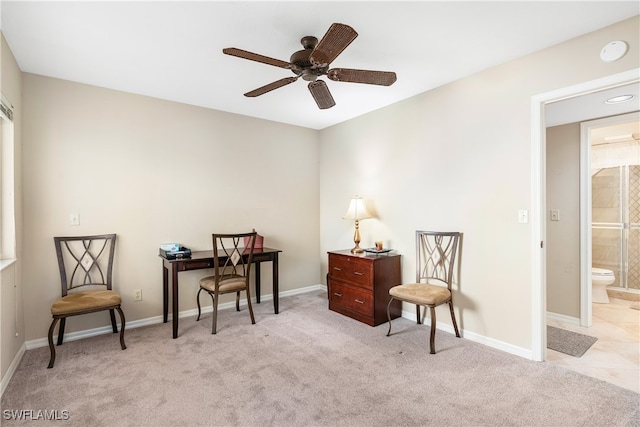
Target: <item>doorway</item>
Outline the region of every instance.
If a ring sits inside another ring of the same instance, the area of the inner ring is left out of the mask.
[[[639,68],[629,71],[573,86],[568,87],[534,96],[531,101],[532,125],[532,149],[531,162],[532,178],[531,222],[532,242],[532,347],[531,358],[536,361],[544,361],[546,354],[546,295],[546,249],[544,245],[546,240],[546,210],[546,140],[545,136],[546,128],[545,107],[549,104],[563,100],[576,98],[608,89],[636,83],[638,83]],[[588,250],[582,247],[580,252]]]
[[[581,326],[592,326],[592,287],[590,281],[593,267],[613,273],[613,283],[606,288],[624,299],[635,300],[631,295],[640,293],[640,143],[638,139],[640,131],[640,113],[636,112],[608,117],[581,123],[581,158],[583,158],[581,174],[581,186],[587,196],[580,202],[585,220],[581,225],[581,240],[586,247],[581,260],[581,270],[583,278],[581,282]],[[608,291],[597,300],[602,302],[607,300]]]
[[[631,87],[638,84],[638,69],[623,73],[583,84],[540,95],[532,98],[532,181],[533,185],[532,198],[532,225],[533,247],[532,284],[533,323],[532,332],[532,360],[547,361],[546,337],[547,289],[547,231],[549,214],[547,205],[546,158],[547,145],[546,136],[546,106],[569,99],[582,103],[595,93],[604,93],[610,89]],[[581,262],[580,282],[586,282],[591,291],[591,261],[587,263]],[[588,375],[597,376],[592,368],[580,371],[580,359],[575,359],[565,366]],[[575,244],[572,248],[580,247],[580,259],[591,259],[591,246]],[[591,210],[581,209],[580,224],[591,224]],[[585,304],[585,298],[580,299],[580,318],[584,312],[583,306],[587,305],[591,307],[591,292],[581,292],[582,295],[588,295],[589,304]],[[637,378],[638,369],[637,364],[626,371],[625,377],[630,371],[633,378]],[[580,200],[588,200],[586,192],[587,186],[583,185],[580,191]],[[575,117],[574,122],[581,122],[605,115],[586,117]],[[580,331],[579,321],[568,325],[566,329]],[[581,170],[592,170],[584,159],[581,165]],[[638,111],[637,94],[636,99],[629,111]],[[589,275],[583,272],[583,264],[588,265]],[[550,358],[556,360],[555,352],[550,351]],[[627,306],[626,313],[634,312]],[[610,337],[605,335],[600,338],[604,340]],[[600,331],[601,323],[595,329]],[[622,354],[611,355],[620,358]],[[598,323],[602,319],[598,313]],[[631,386],[638,388],[636,384]],[[625,225],[619,226],[624,229]],[[589,319],[591,314],[589,309]]]

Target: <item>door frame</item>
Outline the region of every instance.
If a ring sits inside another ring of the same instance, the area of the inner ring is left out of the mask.
[[[580,245],[580,271],[581,275],[580,288],[581,307],[580,316],[580,326],[592,327],[592,288],[590,279],[592,274],[592,193],[591,166],[591,130],[622,123],[627,123],[640,120],[640,113],[632,112],[585,121],[580,124],[580,241],[585,243]]]
[[[631,70],[602,78],[536,95],[531,97],[531,218],[531,252],[532,324],[531,338],[532,359],[536,361],[544,361],[546,354],[546,213],[546,137],[545,108],[546,104],[595,92],[612,87],[625,85],[639,81],[640,68]],[[582,247],[586,245],[581,245],[581,260],[582,258]]]

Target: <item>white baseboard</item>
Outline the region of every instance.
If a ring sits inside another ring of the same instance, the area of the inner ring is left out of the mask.
[[[533,360],[533,354],[532,350],[520,347],[497,340],[469,331],[459,328],[460,336],[470,341],[476,342],[501,351],[531,360]],[[452,325],[436,321],[436,329],[444,331],[451,334],[455,334],[455,331]],[[415,309],[412,311],[402,311],[402,317],[417,322]],[[426,316],[424,320],[424,326],[431,327],[430,316]]]
[[[2,396],[11,379],[17,368],[22,358],[26,351],[26,347],[24,343],[23,343],[2,379],[0,389],[0,397]]]
[[[547,320],[553,320],[573,325],[580,326],[580,318],[573,317],[556,313],[548,312],[546,314]]]

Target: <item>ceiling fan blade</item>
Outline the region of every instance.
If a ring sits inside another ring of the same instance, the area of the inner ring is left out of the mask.
[[[251,52],[240,49],[234,48],[223,48],[223,53],[228,55],[235,56],[241,58],[263,63],[265,64],[287,69],[291,68],[290,62],[287,62]]]
[[[317,80],[309,83],[308,88],[317,104],[320,109],[327,109],[332,107],[336,104],[325,82],[321,80]]]
[[[251,91],[244,94],[244,96],[249,97],[256,97],[264,94],[273,90],[284,86],[294,82],[297,80],[297,77],[287,77],[271,83]]]
[[[359,34],[351,27],[347,25],[338,23],[334,23],[313,50],[309,58],[312,63],[321,67],[327,67]]]
[[[378,71],[364,70],[340,68],[336,68],[328,70],[327,75],[328,78],[334,81],[361,83],[388,86],[392,85],[396,80],[396,75],[394,72]]]

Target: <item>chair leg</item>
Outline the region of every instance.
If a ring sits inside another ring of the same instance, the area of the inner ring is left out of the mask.
[[[390,306],[394,299],[395,298],[391,297],[387,306],[387,315],[389,326],[388,333],[387,331],[387,336],[390,336],[391,330],[391,323],[390,310]]]
[[[247,288],[246,291],[246,295],[248,308],[250,313],[251,321],[252,324],[255,324],[255,320],[253,311],[252,306],[250,292],[249,288]]]
[[[217,330],[217,322],[218,302],[218,298],[214,297],[214,295],[210,294],[212,298],[213,309],[212,324],[212,334],[216,334]]]
[[[421,316],[420,305],[416,304],[416,316],[417,324],[421,324],[423,323],[423,319]]]
[[[120,318],[121,323],[120,336],[120,341],[122,350],[124,350],[127,348],[125,344],[124,338],[125,324],[125,319],[124,314],[120,306],[119,306],[115,309],[118,311]]]
[[[199,290],[197,294],[197,299],[198,315],[196,321],[199,321],[200,319],[201,312],[200,299],[199,299],[202,288],[199,288]]]
[[[423,325],[427,314],[427,309],[425,305],[423,312],[422,313],[422,320],[421,322]]]
[[[240,311],[240,303],[239,305],[240,299],[240,292],[239,290],[236,294],[236,311]]]
[[[66,317],[65,319],[64,317],[60,319],[60,323],[58,335],[58,340],[57,345],[62,345],[63,343],[63,339],[66,322]]]
[[[452,321],[454,328],[456,336],[456,337],[460,338],[460,336],[456,320],[453,308],[452,301],[449,301],[449,306],[451,314]]]
[[[435,307],[431,306],[430,309],[431,318],[430,343],[430,352],[431,354],[435,354],[435,340],[436,324],[436,320]]]
[[[117,333],[118,331],[115,317],[115,313],[114,309],[110,309],[109,311],[111,320],[113,333]]]
[[[48,340],[50,351],[50,360],[48,365],[48,369],[53,368],[56,356],[55,346],[54,345],[53,338],[53,334],[55,327],[55,326],[59,319],[54,317],[49,329],[48,336]]]

